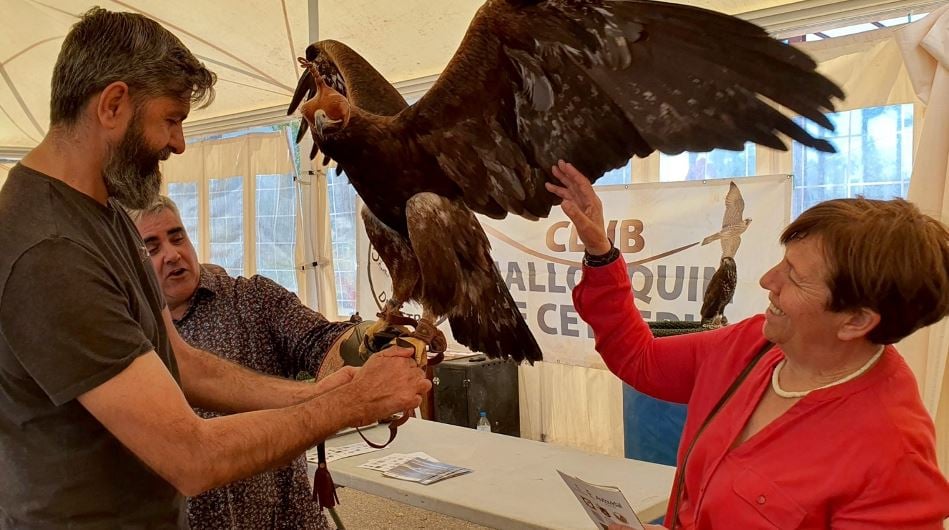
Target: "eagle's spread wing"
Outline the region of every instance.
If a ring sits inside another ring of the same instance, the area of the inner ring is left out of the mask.
[[[722,226],[724,228],[741,224],[743,223],[744,208],[745,206],[743,198],[737,185],[733,182],[731,182],[725,198],[725,209]]]
[[[834,109],[830,98],[844,96],[838,87],[815,71],[815,63],[803,53],[769,37],[761,28],[736,18],[689,6],[640,0],[548,1],[489,0],[478,12],[461,45],[437,82],[417,104],[400,114],[396,122],[438,161],[445,174],[462,189],[466,203],[477,211],[499,218],[509,211],[529,218],[545,216],[557,198],[543,190],[549,169],[559,158],[569,160],[593,180],[609,169],[624,165],[632,155],[645,156],[656,150],[673,153],[721,148],[739,150],[747,140],[785,150],[779,132],[816,149],[832,151],[830,143],[814,138],[772,106],[773,101],[830,129],[832,125],[822,112]]]

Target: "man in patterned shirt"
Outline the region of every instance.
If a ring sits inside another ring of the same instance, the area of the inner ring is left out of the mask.
[[[176,327],[183,338],[190,344],[262,373],[291,378],[302,371],[325,376],[343,364],[339,353],[340,345],[352,332],[350,323],[330,321],[301,303],[296,295],[264,276],[231,278],[218,267],[199,265],[196,253],[173,201],[161,196],[150,208],[129,212],[144,241]],[[191,527],[197,529],[305,529],[326,528],[326,520],[318,511],[310,493],[305,458],[302,454],[289,465],[235,482],[188,499],[188,511]],[[212,418],[220,414],[196,409],[201,417]]]

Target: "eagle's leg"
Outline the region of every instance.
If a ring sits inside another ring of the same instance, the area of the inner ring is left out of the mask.
[[[384,349],[389,343],[397,337],[409,335],[410,331],[406,326],[415,326],[417,321],[401,313],[402,302],[395,298],[389,298],[381,312],[377,313],[377,320],[367,328],[360,349],[361,354],[367,355]]]
[[[415,352],[415,360],[420,367],[438,364],[444,359],[443,354],[447,347],[447,341],[444,335],[435,325],[435,314],[429,309],[424,307],[422,317],[414,324],[415,330],[395,339],[394,343],[400,346],[413,348]],[[429,358],[428,353],[435,353],[435,357]]]
[[[424,341],[428,346],[429,352],[436,353],[443,353],[447,348],[447,341],[443,333],[435,325],[436,317],[432,310],[425,308],[421,317],[416,326],[416,330],[411,335]]]

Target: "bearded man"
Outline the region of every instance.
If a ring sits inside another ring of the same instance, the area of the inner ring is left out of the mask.
[[[187,345],[174,328],[140,235],[120,205],[141,209],[155,201],[160,186],[159,161],[186,148],[181,126],[193,103],[210,102],[215,78],[173,34],[145,16],[94,9],[85,14],[66,36],[53,73],[49,134],[11,172],[0,193],[0,398],[0,529],[188,528],[182,498],[282,465],[343,427],[361,425],[417,406],[430,386],[408,349],[390,348],[370,358],[361,369],[343,368],[314,385],[264,376]],[[211,420],[198,417],[189,405],[232,414]]]

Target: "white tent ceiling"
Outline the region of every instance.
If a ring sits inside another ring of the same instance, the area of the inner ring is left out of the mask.
[[[223,0],[0,0],[0,157],[17,155],[36,144],[48,127],[49,78],[63,38],[80,14],[95,4],[109,9],[139,12],[156,19],[176,34],[197,56],[219,75],[216,100],[210,107],[192,112],[191,123],[216,123],[227,117],[265,114],[274,117],[287,104],[299,73],[295,60],[309,42],[311,33],[345,42],[362,54],[398,87],[437,74],[448,61],[482,0],[259,0],[235,2]],[[850,0],[839,2],[824,0],[701,0],[688,3],[743,16],[779,32],[799,31],[801,21],[839,19],[908,9],[915,5],[936,3],[931,1]],[[318,16],[309,14],[318,6]]]

